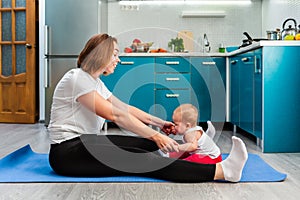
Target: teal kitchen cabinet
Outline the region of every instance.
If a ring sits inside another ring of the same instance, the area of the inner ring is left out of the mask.
[[[192,104],[196,106],[199,110],[199,122],[205,122],[209,120],[216,122],[225,122],[226,114],[226,62],[225,57],[191,57],[191,85],[192,89],[191,94],[191,98]]]
[[[121,62],[117,66],[113,74],[106,76],[101,76],[101,78],[108,88],[114,95],[123,101],[140,109],[146,112],[153,114],[154,110],[154,64],[155,60],[154,57],[142,57],[124,56],[120,57]]]
[[[263,112],[262,119],[263,125],[262,123],[263,152],[300,152],[300,127],[299,123],[300,119],[300,80],[299,76],[300,72],[300,46],[281,46],[277,47],[271,46],[265,46],[262,50],[262,106]]]
[[[231,123],[248,132],[254,135],[259,139],[261,139],[261,85],[261,51],[253,51],[242,54],[230,58],[230,119]]]
[[[189,57],[156,57],[155,62],[155,115],[163,119],[167,120],[172,121],[172,115],[175,108],[181,104],[187,103],[191,103],[190,96],[191,87],[190,84],[190,64]]]
[[[254,94],[253,101],[253,124],[253,133],[258,139],[258,141],[261,141],[262,137],[262,87],[263,89],[262,80],[262,69],[263,71],[262,64],[262,49],[259,49],[254,51],[254,88],[253,96]]]
[[[300,108],[299,104],[300,100],[300,78],[299,80],[300,69],[299,65],[300,61],[299,52],[300,54],[300,46],[272,46],[268,45],[256,50],[229,58],[230,62],[230,122],[255,136],[261,144],[262,151],[267,153],[284,152],[300,152],[300,136],[299,132]]]
[[[254,93],[254,60],[255,60],[253,51],[251,52],[242,56],[240,60],[239,71],[239,81],[240,79],[239,86],[240,89],[239,94],[239,107],[240,105],[239,112],[240,110],[239,119],[239,124],[240,128],[252,133],[253,131],[253,119],[254,109],[253,111],[254,96],[253,91]]]
[[[240,62],[240,56],[236,56],[229,58],[230,67],[230,95],[229,93],[230,99],[230,122],[235,125],[238,126],[240,126],[240,100],[239,102],[240,96],[240,75],[239,77],[240,71],[240,66],[239,68]]]

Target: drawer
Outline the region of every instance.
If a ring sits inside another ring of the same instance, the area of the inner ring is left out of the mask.
[[[185,72],[189,73],[190,71],[190,62],[189,57],[157,57],[156,59],[155,68],[155,72],[168,72],[172,73],[177,72]]]
[[[172,116],[174,109],[180,105],[180,104],[189,103],[191,102],[190,97],[190,89],[184,89],[186,90],[181,89],[183,90],[155,90],[155,115],[163,119],[170,120],[172,120]]]
[[[155,77],[155,87],[158,88],[190,88],[190,74],[187,73],[183,74],[178,73],[176,74],[156,74]]]
[[[117,67],[131,67],[138,66],[146,64],[153,64],[154,66],[154,61],[155,61],[154,57],[139,57],[121,56],[120,59],[121,61],[119,62]]]

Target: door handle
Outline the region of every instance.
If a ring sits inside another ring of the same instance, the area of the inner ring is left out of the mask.
[[[32,45],[27,43],[26,45],[25,43],[25,47],[28,49],[31,49],[32,47]]]
[[[48,75],[49,65],[48,67],[49,63],[49,60],[48,59],[44,59],[44,87],[47,88],[49,87],[49,73]]]

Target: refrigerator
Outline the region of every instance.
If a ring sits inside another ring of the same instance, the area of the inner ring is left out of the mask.
[[[43,54],[44,68],[44,93],[45,97],[44,112],[44,121],[46,126],[48,126],[50,119],[50,115],[53,93],[58,82],[67,71],[77,67],[77,58],[88,39],[93,35],[102,31],[105,31],[107,23],[107,19],[104,14],[107,13],[107,1],[95,0],[44,0],[44,31],[43,35],[44,39],[44,50]]]

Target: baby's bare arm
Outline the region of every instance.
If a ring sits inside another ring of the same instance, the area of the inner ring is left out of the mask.
[[[180,144],[179,147],[179,151],[191,152],[197,150],[198,145],[198,141],[201,136],[201,132],[197,131],[192,131],[194,132],[189,132],[189,133],[184,135],[184,139],[185,143],[184,144]]]

